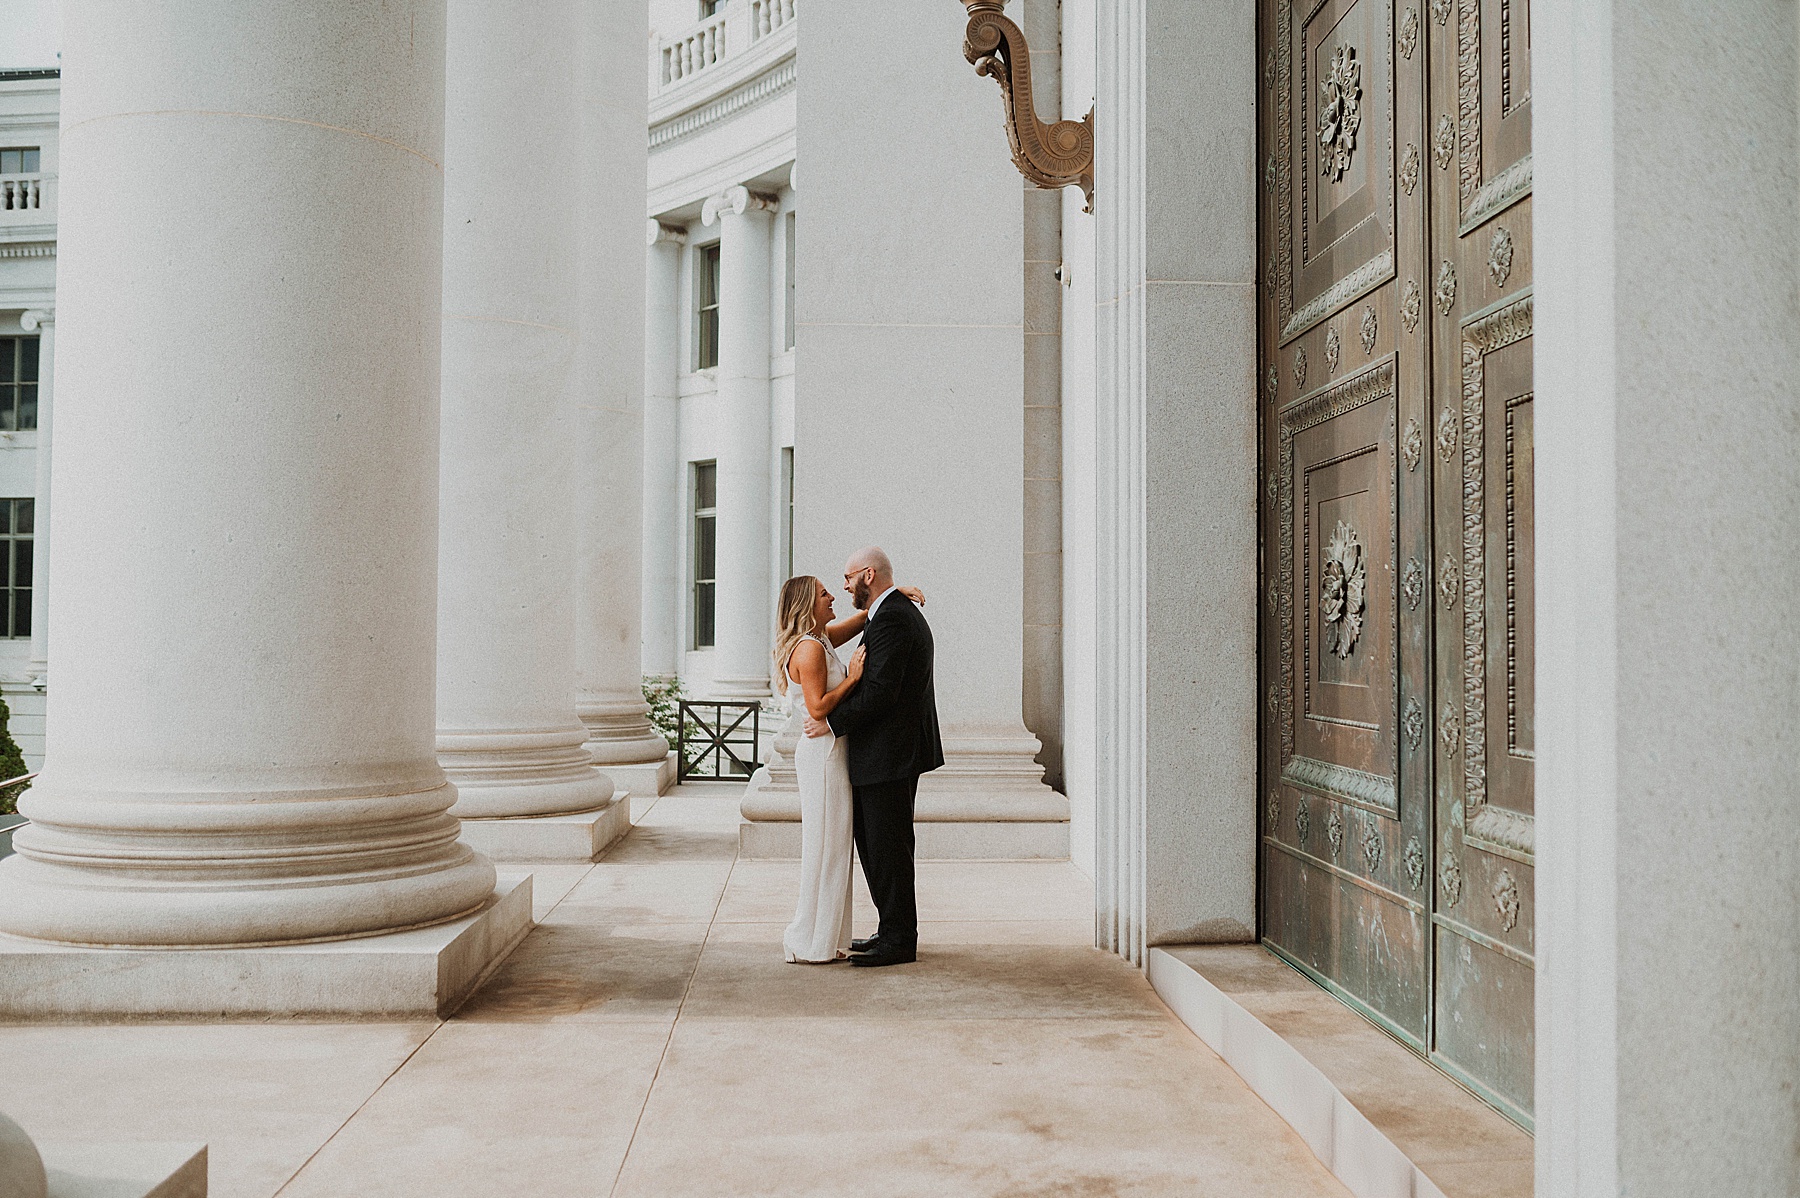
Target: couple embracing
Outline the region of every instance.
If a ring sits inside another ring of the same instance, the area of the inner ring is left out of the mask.
[[[778,688],[786,695],[789,716],[804,712],[804,734],[794,751],[802,814],[802,870],[797,912],[783,937],[787,962],[827,963],[847,958],[857,966],[885,966],[915,961],[918,934],[913,861],[913,811],[919,776],[944,764],[933,689],[933,642],[918,589],[895,587],[891,560],[872,546],[850,556],[843,579],[858,612],[837,622],[832,592],[816,577],[789,578],[780,592],[775,657]],[[875,937],[852,940],[851,868],[853,843],[881,921]],[[846,667],[837,648],[860,632],[864,640]]]

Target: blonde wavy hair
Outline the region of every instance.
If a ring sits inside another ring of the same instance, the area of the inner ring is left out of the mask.
[[[801,640],[822,633],[812,612],[822,583],[814,576],[796,576],[787,580],[780,590],[777,607],[777,635],[773,654],[776,691],[785,695],[789,683],[788,668],[789,658]]]

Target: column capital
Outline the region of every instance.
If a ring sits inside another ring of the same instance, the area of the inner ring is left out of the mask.
[[[742,215],[749,211],[775,211],[778,207],[778,199],[772,196],[754,192],[742,185],[737,185],[706,201],[702,211],[702,223],[708,227],[717,222],[722,214]]]
[[[20,328],[26,332],[37,331],[41,326],[54,323],[55,317],[54,307],[28,309],[21,313],[19,320]]]
[[[685,244],[687,240],[686,230],[665,225],[655,218],[649,218],[646,223],[646,246],[654,246],[660,243]]]

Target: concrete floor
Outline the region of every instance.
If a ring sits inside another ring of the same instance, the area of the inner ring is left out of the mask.
[[[1068,863],[921,863],[921,961],[882,970],[784,964],[779,943],[798,877],[796,863],[737,860],[737,800],[727,791],[691,785],[639,808],[635,830],[598,865],[534,867],[540,926],[454,1019],[434,1024],[217,1023],[0,1027],[0,1106],[40,1139],[204,1140],[211,1148],[213,1198],[493,1198],[645,1198],[830,1195],[1103,1198],[1158,1195],[1291,1198],[1348,1194],[1290,1129],[1164,1007],[1136,969],[1091,946],[1091,886]],[[858,935],[874,926],[859,880]]]

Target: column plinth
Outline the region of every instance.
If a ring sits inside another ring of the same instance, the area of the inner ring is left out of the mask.
[[[299,27],[285,6],[251,6],[222,21],[210,5],[128,9],[78,1],[65,5],[59,278],[54,531],[58,689],[47,720],[45,769],[21,806],[31,820],[0,867],[0,932],[81,946],[244,946],[326,941],[448,922],[487,906],[495,892],[495,870],[458,840],[452,791],[432,754],[437,499],[437,393],[442,175],[442,7],[426,1],[384,16],[353,0],[319,0]],[[119,181],[155,177],[182,162],[185,198],[178,214]],[[320,237],[319,194],[356,194]],[[78,952],[63,983],[74,993],[93,961]]]

